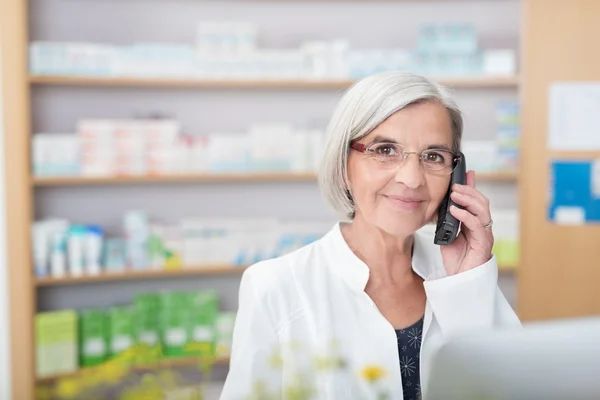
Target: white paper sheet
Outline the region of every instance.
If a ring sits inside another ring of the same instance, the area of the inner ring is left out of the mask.
[[[590,82],[573,82],[571,83],[556,83],[551,85],[549,95],[549,148],[553,150],[600,150],[600,83]]]

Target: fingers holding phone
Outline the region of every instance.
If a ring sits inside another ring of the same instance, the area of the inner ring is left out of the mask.
[[[455,271],[466,271],[488,262],[491,257],[494,240],[493,233],[491,227],[491,214],[489,200],[480,192],[475,187],[475,172],[470,170],[467,174],[467,185],[453,185],[451,195],[451,199],[457,204],[463,207],[462,209],[455,206],[450,206],[450,212],[455,218],[461,222],[461,232],[459,236],[462,240],[457,240],[456,247],[456,251],[462,254],[462,259],[456,267]]]

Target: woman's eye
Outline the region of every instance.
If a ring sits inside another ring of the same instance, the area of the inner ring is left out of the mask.
[[[398,155],[398,151],[397,150],[394,146],[388,145],[381,145],[383,146],[378,147],[376,152],[378,155],[389,156],[394,156]]]
[[[427,153],[425,157],[425,161],[427,162],[436,163],[443,163],[444,161],[444,157],[442,154],[438,153]]]

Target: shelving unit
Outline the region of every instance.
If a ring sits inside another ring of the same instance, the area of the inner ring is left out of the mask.
[[[99,77],[65,76],[32,76],[28,79],[32,85],[93,86],[130,87],[150,87],[185,88],[238,89],[250,88],[255,89],[346,89],[356,81],[352,80],[271,80],[266,79],[256,80],[223,80],[189,79],[145,78]],[[436,79],[440,84],[456,88],[516,88],[519,83],[519,77],[467,77],[443,78]]]
[[[316,175],[311,173],[271,173],[249,174],[245,173],[227,174],[199,174],[152,176],[96,177],[37,177],[32,178],[32,184],[39,187],[58,186],[77,186],[100,185],[110,185],[155,183],[216,182],[267,182],[300,181],[316,181]],[[476,174],[476,179],[484,181],[505,181],[509,182],[518,180],[518,172],[483,172]]]
[[[74,193],[99,193],[103,186],[119,186],[116,196],[124,185],[136,184],[145,185],[144,190],[161,190],[152,184],[192,184],[225,183],[233,187],[240,183],[252,183],[240,189],[245,196],[251,185],[261,191],[264,183],[315,182],[315,174],[217,174],[135,177],[62,177],[44,178],[31,176],[30,163],[31,136],[33,132],[72,129],[77,119],[84,117],[114,117],[116,105],[110,110],[110,96],[128,101],[141,102],[145,111],[167,106],[177,110],[191,102],[190,108],[183,111],[185,121],[198,128],[211,119],[222,118],[222,114],[214,113],[213,102],[221,102],[214,107],[229,107],[235,95],[246,96],[254,91],[261,94],[258,106],[267,108],[264,98],[270,96],[286,96],[284,105],[297,113],[296,105],[306,106],[309,114],[300,116],[298,120],[321,123],[336,95],[353,84],[354,80],[316,81],[292,80],[215,80],[135,78],[108,78],[73,76],[29,76],[27,55],[29,40],[52,40],[57,36],[47,33],[59,18],[73,20],[50,7],[79,12],[78,18],[92,18],[105,22],[109,14],[116,29],[89,30],[82,24],[71,24],[60,34],[72,40],[96,40],[80,34],[97,35],[98,41],[129,40],[118,35],[153,34],[152,39],[176,40],[184,36],[172,19],[163,29],[150,19],[141,18],[139,29],[122,21],[140,16],[139,7],[150,7],[142,2],[126,2],[118,14],[108,8],[118,6],[109,2],[88,2],[83,9],[77,2],[8,0],[0,4],[1,59],[5,145],[7,225],[11,231],[7,235],[7,254],[9,281],[12,391],[14,399],[34,399],[35,373],[34,320],[39,292],[70,291],[66,286],[103,284],[109,289],[111,282],[122,281],[134,282],[146,280],[175,279],[209,279],[213,276],[231,275],[231,279],[238,279],[243,268],[227,266],[214,266],[173,271],[151,271],[104,274],[94,277],[34,278],[31,256],[31,224],[36,218],[45,217],[44,201],[58,203],[57,196],[70,196]],[[493,91],[497,99],[514,97],[521,84],[520,76],[501,77],[446,78],[437,80],[442,84],[476,97],[482,91]],[[283,108],[279,103],[261,114],[253,110],[231,119],[240,124],[252,123],[260,118],[278,117]],[[477,173],[477,180],[513,184],[521,181],[521,173]],[[390,29],[397,29],[399,13],[385,13],[385,21],[377,20],[376,31],[388,38]],[[324,37],[336,37],[340,24],[330,24],[314,13],[305,14],[321,21],[315,25],[327,30],[318,34]],[[152,2],[151,7],[186,7],[203,7],[202,2]],[[464,16],[451,1],[436,2],[436,7],[446,7],[451,19]],[[287,21],[302,22],[291,37],[299,38],[307,31],[300,15],[292,14]],[[419,20],[431,20],[431,6],[414,3],[411,10],[421,7]],[[290,29],[282,14],[276,25],[269,27],[272,36],[279,29]],[[509,21],[509,29],[515,29],[506,13],[495,13],[493,21]],[[225,18],[254,18],[245,14],[231,13],[229,8]],[[215,97],[198,105],[192,95],[199,97],[210,95]],[[400,2],[382,2],[379,7],[401,7]],[[310,3],[290,2],[285,6],[310,7]],[[485,7],[504,7],[501,2],[485,2]],[[195,117],[203,111],[202,106],[208,109],[206,119]],[[316,91],[317,105],[306,98]],[[199,19],[220,16],[197,13]],[[516,273],[514,268],[503,268],[501,273]],[[289,104],[292,97],[304,98],[296,104]],[[351,32],[360,43],[365,35]],[[236,2],[235,7],[250,7],[246,2]],[[192,210],[209,208],[206,201]],[[178,360],[171,363],[190,363],[194,360]],[[235,103],[240,109],[253,104]],[[497,25],[486,33],[497,34]],[[93,94],[94,101],[85,102],[89,94]],[[169,96],[177,97],[180,102],[171,102]],[[302,207],[305,199],[294,198]],[[224,126],[230,121],[223,121],[223,129],[239,127]],[[471,12],[468,18],[479,21]],[[58,117],[57,111],[69,109]],[[346,19],[355,24],[356,17]],[[149,97],[153,90],[160,94]],[[347,11],[346,3],[338,2]],[[196,189],[203,195],[203,186]],[[479,25],[486,29],[487,21]],[[272,201],[282,203],[282,197]],[[100,8],[99,14],[90,10]],[[322,115],[311,115],[319,110]],[[336,7],[335,2],[326,7]]]

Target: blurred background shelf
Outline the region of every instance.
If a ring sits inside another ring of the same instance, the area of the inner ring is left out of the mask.
[[[35,284],[37,287],[62,286],[129,280],[136,280],[159,279],[178,277],[211,276],[226,275],[241,275],[245,270],[246,266],[209,266],[185,267],[181,269],[171,270],[156,270],[134,271],[107,273],[102,273],[98,275],[68,276],[57,278],[48,277],[35,279]],[[503,274],[508,274],[516,272],[518,267],[514,265],[499,265],[499,272]]]
[[[139,372],[147,371],[159,368],[167,368],[190,367],[199,364],[201,358],[197,357],[185,357],[181,358],[165,359],[160,361],[148,364],[132,366],[132,371]],[[72,377],[80,373],[85,372],[85,368],[74,372],[54,375],[36,379],[37,384],[50,383],[59,379]],[[214,366],[227,366],[230,361],[230,357],[220,357],[215,359]],[[92,367],[88,369],[94,369]]]
[[[120,272],[103,272],[98,275],[68,276],[57,278],[49,277],[35,279],[35,285],[39,287],[52,286],[59,286],[91,283],[130,280],[159,279],[173,277],[203,276],[220,275],[241,275],[244,271],[246,267],[240,266],[214,265],[216,266],[194,266],[184,267],[180,269],[166,270],[167,269],[155,270],[130,271]]]
[[[312,181],[316,180],[316,175],[312,173],[264,173],[256,174],[240,173],[228,174],[223,173],[221,174],[195,174],[152,176],[96,177],[32,177],[33,186],[45,187],[46,186],[77,186],[100,185],[114,185],[136,183],[167,183],[190,182],[245,182]],[[478,180],[495,181],[516,181],[518,178],[518,172],[483,172],[475,174]]]
[[[177,79],[159,78],[98,77],[68,76],[31,76],[29,80],[31,84],[40,85],[85,86],[139,87],[197,88],[228,89],[258,88],[291,89],[345,89],[353,84],[355,80],[283,80],[279,79],[241,80]],[[443,85],[458,88],[511,88],[519,86],[519,77],[479,77],[457,78],[432,78]]]

